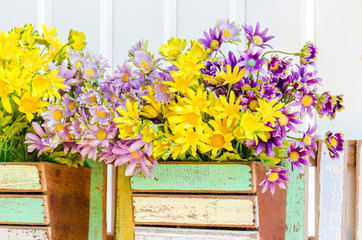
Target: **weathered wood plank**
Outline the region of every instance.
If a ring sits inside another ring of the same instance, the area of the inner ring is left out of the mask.
[[[20,164],[16,164],[0,163],[0,192],[41,192],[42,188],[40,180],[39,164],[29,165]]]
[[[248,193],[255,192],[255,186],[252,182],[252,173],[250,165],[239,163],[211,163],[203,164],[191,162],[192,163],[177,163],[172,162],[168,163],[161,163],[153,170],[154,180],[140,172],[131,178],[131,187],[133,192],[189,192],[242,193]]]
[[[106,198],[105,200],[106,192],[106,177],[105,173],[106,169],[106,165],[102,162],[98,162],[91,160],[87,160],[87,162],[90,166],[92,168],[91,172],[90,193],[90,202],[89,225],[89,232],[88,239],[93,240],[106,239],[106,215],[105,217],[106,211]]]
[[[316,207],[317,216],[316,227],[316,237],[321,240],[328,239],[345,239],[344,217],[345,205],[345,187],[348,157],[349,150],[346,150],[340,154],[340,159],[332,159],[329,157],[328,150],[325,144],[320,144],[318,154],[317,176],[316,180],[317,184]],[[345,145],[348,146],[348,140]]]
[[[49,225],[49,216],[47,210],[48,208],[46,198],[48,197],[44,196],[16,195],[0,195],[0,224],[14,224],[45,225]]]
[[[117,194],[116,207],[116,215],[115,238],[117,240],[127,240],[134,239],[133,229],[134,225],[133,220],[132,199],[131,194],[129,177],[125,176],[124,174],[126,167],[122,165],[117,167],[117,181],[116,190]]]
[[[134,227],[135,240],[197,240],[256,240],[260,238],[258,232],[250,231],[235,231],[217,230],[185,229],[160,228],[143,227]]]
[[[361,150],[362,145],[362,141],[357,141],[356,158],[356,191],[357,189],[356,198],[356,239],[362,239],[362,168],[361,164],[362,156],[362,148]]]
[[[0,239],[5,240],[49,240],[50,238],[50,228],[30,227],[26,226],[22,227],[4,226],[0,226]]]
[[[163,195],[141,194],[133,194],[134,212],[134,220],[135,224],[175,225],[204,226],[242,227],[254,228],[258,227],[256,201],[256,196],[234,196],[178,195]]]

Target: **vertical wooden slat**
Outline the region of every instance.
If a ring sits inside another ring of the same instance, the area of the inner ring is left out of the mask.
[[[92,169],[91,176],[90,206],[89,221],[89,235],[88,239],[93,240],[106,239],[106,186],[106,167],[103,162],[98,162],[91,160],[87,160],[88,163]]]
[[[329,156],[327,146],[320,142],[319,145],[317,171],[317,176],[316,180],[317,184],[316,209],[317,214],[316,225],[316,238],[321,240],[328,239],[345,239],[344,219],[345,203],[345,186],[347,171],[348,150],[346,149],[341,153],[339,159],[331,159]],[[348,146],[348,140],[345,145]]]
[[[117,194],[116,215],[115,238],[117,240],[130,240],[134,239],[133,229],[134,227],[133,218],[132,201],[130,185],[129,177],[125,176],[124,174],[126,166],[118,166],[117,169],[117,181],[116,190]]]
[[[362,173],[361,162],[360,162],[362,158],[362,153],[361,149],[362,141],[360,140],[361,141],[357,141],[356,158],[356,208],[356,239],[362,239],[362,189],[361,179]]]

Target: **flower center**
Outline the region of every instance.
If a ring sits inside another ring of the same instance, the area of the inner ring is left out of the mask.
[[[81,61],[79,60],[75,62],[74,65],[75,67],[79,69],[80,67]]]
[[[97,108],[96,110],[96,115],[100,118],[104,118],[106,116],[106,112],[100,112]]]
[[[247,65],[250,67],[254,67],[256,65],[256,61],[254,59],[250,59],[247,61]]]
[[[279,69],[279,63],[277,62],[276,61],[275,65],[270,67],[270,70],[274,70],[274,71]]]
[[[196,126],[199,122],[200,116],[197,114],[193,112],[189,113],[186,116],[187,122],[193,126]]]
[[[249,109],[254,110],[256,110],[257,106],[258,108],[258,104],[257,100],[252,100],[250,101],[248,107],[249,105]]]
[[[223,36],[226,36],[224,37],[229,38],[231,35],[230,31],[228,29],[224,29],[223,32]]]
[[[107,135],[105,130],[102,129],[98,131],[96,135],[99,140],[104,140],[105,139]]]
[[[307,107],[311,105],[313,102],[313,98],[309,95],[305,95],[302,99],[302,104]]]
[[[146,69],[147,69],[148,65],[148,62],[144,61],[142,61],[140,62],[143,68]]]
[[[114,103],[117,101],[117,97],[114,93],[111,98],[111,102]]]
[[[74,103],[73,101],[68,104],[68,109],[69,111],[73,111],[75,107],[75,101]]]
[[[269,177],[268,176],[268,181],[271,182],[276,182],[274,181],[278,180],[279,176],[278,173],[274,172],[273,171]]]
[[[305,136],[304,141],[303,139],[304,144],[308,146],[311,145],[312,141],[312,138],[309,136]]]
[[[282,115],[279,119],[279,122],[281,126],[284,126],[288,124],[289,120],[289,118],[283,114]]]
[[[96,72],[92,69],[88,68],[85,70],[85,73],[86,77],[90,77],[92,74],[92,77],[95,73]]]
[[[256,35],[257,36],[253,36],[253,42],[258,45],[262,45],[263,44],[263,40],[260,36]]]
[[[331,136],[330,141],[331,145],[334,147],[338,146],[337,145],[337,141],[336,138],[332,137]]]
[[[65,128],[63,124],[56,124],[55,128],[57,132],[64,130]]]
[[[58,110],[57,110],[53,112],[53,116],[56,121],[60,121],[63,117],[63,115],[62,111]]]
[[[215,134],[211,136],[210,141],[210,145],[215,148],[221,148],[225,143],[224,136],[220,134]]]
[[[129,80],[130,74],[126,73],[125,73],[123,78],[124,82],[129,82]]]
[[[162,83],[160,88],[162,92],[162,93],[167,94],[168,94],[168,89],[167,85],[163,84]]]
[[[218,47],[219,47],[219,42],[217,40],[213,40],[210,44],[210,48],[214,50],[215,49]]]
[[[91,96],[87,98],[90,100],[90,101],[95,103],[97,100],[96,96]]]
[[[229,105],[225,107],[225,112],[227,116],[231,116],[235,115],[239,113],[239,107],[235,105]]]
[[[264,132],[265,137],[269,140],[271,137],[271,136],[270,132]]]
[[[137,154],[137,151],[133,151],[132,153],[131,151],[131,155],[136,159],[140,159],[138,158],[142,157]]]
[[[299,154],[298,153],[293,151],[293,152],[290,153],[290,157],[292,160],[293,161],[298,161],[299,157]]]
[[[251,88],[251,86],[247,84],[245,84],[244,86],[243,84],[242,90],[245,91],[252,89]]]

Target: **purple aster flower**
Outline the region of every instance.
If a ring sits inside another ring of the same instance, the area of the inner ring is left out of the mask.
[[[37,122],[33,122],[32,125],[33,129],[35,130],[36,134],[31,133],[27,133],[25,137],[25,143],[32,144],[28,146],[28,152],[32,152],[36,149],[39,150],[38,155],[39,157],[44,151],[51,150],[48,145],[45,145],[43,141],[43,138],[45,134],[44,130],[41,127]]]
[[[325,141],[327,145],[329,152],[329,154],[332,159],[339,158],[339,152],[342,152],[343,150],[343,143],[344,145],[343,135],[340,133],[333,134],[332,132],[328,131],[326,134]]]
[[[208,34],[205,30],[204,33],[205,39],[199,39],[200,42],[204,45],[206,49],[211,49],[212,51],[210,54],[214,52],[214,51],[218,51],[221,46],[223,42],[222,35],[223,35],[221,31],[219,33],[216,27],[213,28],[210,28],[209,32]]]
[[[276,93],[278,90],[278,89],[270,84],[271,83],[265,82],[261,82],[259,88],[259,94],[260,98],[265,98],[271,101],[271,100],[276,98]]]
[[[77,117],[76,120],[71,121],[70,124],[69,129],[69,133],[76,139],[80,139],[83,134],[85,133],[86,129],[86,123],[85,119],[81,117]]]
[[[101,125],[108,125],[111,119],[111,114],[109,110],[106,107],[102,106],[98,106],[90,108],[90,113],[91,117],[90,124],[93,124],[98,123]]]
[[[212,61],[207,61],[205,67],[205,69],[202,69],[200,70],[202,74],[209,75],[215,77],[217,72],[221,70],[220,65],[219,63],[215,61],[211,62]]]
[[[241,103],[243,106],[239,109],[244,110],[250,109],[252,112],[257,110],[256,109],[258,106],[259,108],[258,101],[258,100],[254,91],[248,91],[247,93],[247,97],[241,97]]]
[[[76,112],[78,107],[76,105],[75,99],[71,98],[68,94],[65,94],[62,98],[62,105],[65,106],[66,111],[65,116],[67,118],[71,116]]]
[[[58,106],[51,105],[47,107],[48,111],[42,113],[41,115],[46,121],[46,126],[49,128],[53,129],[53,126],[57,124],[60,124],[65,122],[65,116],[64,109],[63,109]]]
[[[310,162],[302,158],[303,157],[308,155],[308,151],[303,149],[301,146],[296,147],[296,143],[294,140],[289,148],[288,146],[288,159],[291,163],[291,167],[293,172],[296,166],[300,171],[303,175],[304,172],[303,167],[300,165],[302,164],[308,166],[312,165],[311,164]]]
[[[343,98],[342,100],[343,95],[335,96],[330,95],[329,92],[325,92],[317,99],[319,100],[317,105],[316,108],[317,111],[320,116],[324,116],[327,115],[327,117],[331,119],[331,120],[335,118],[336,111],[340,111],[345,108],[342,104],[343,100]]]
[[[137,51],[141,51],[142,48],[146,48],[147,44],[147,41],[141,40],[143,41],[139,40],[141,41],[138,41],[134,44],[136,45],[133,45],[129,51],[128,55],[131,56],[129,57],[135,56],[135,52]]]
[[[288,130],[290,130],[296,133],[298,133],[297,127],[296,129],[293,125],[294,124],[300,124],[304,123],[302,121],[297,119],[297,118],[299,114],[298,112],[293,113],[289,113],[290,108],[283,108],[282,110],[282,114],[283,114],[279,119],[278,117],[277,125],[281,135],[284,139],[285,137],[286,139]]]
[[[320,138],[322,137],[318,136],[311,137],[315,132],[317,128],[317,125],[315,125],[311,128],[312,127],[308,126],[308,130],[305,132],[303,132],[303,137],[299,145],[305,148],[314,159],[315,157],[315,153],[314,153],[317,148],[317,142],[316,138]]]
[[[264,133],[267,138],[267,142],[265,142],[258,137],[258,144],[255,146],[255,140],[253,140],[247,143],[247,146],[252,147],[252,146],[255,146],[254,155],[258,156],[263,150],[265,148],[265,151],[267,155],[271,156],[271,157],[274,157],[275,154],[274,154],[273,146],[276,146],[280,148],[282,147],[282,141],[283,141],[283,138],[280,136],[277,135],[277,131],[276,130],[274,130],[270,132],[266,132]]]
[[[273,195],[275,191],[275,184],[276,184],[281,188],[285,189],[286,187],[284,183],[280,180],[289,181],[292,179],[286,176],[287,173],[288,175],[289,169],[281,169],[279,168],[275,170],[272,170],[266,173],[267,177],[258,185],[263,186],[262,193],[266,192],[270,185],[270,191]]]
[[[92,90],[89,90],[85,88],[82,89],[83,93],[80,93],[78,97],[76,99],[81,105],[90,106],[99,105],[103,104],[101,102],[101,98],[100,94],[96,91]]]
[[[300,91],[301,94],[295,94],[296,101],[291,103],[290,106],[301,106],[300,116],[302,119],[305,115],[306,110],[311,118],[313,117],[313,110],[316,106],[317,104],[317,100],[313,93],[308,91],[309,90],[305,87],[302,87],[302,89]]]
[[[153,59],[151,55],[147,52],[143,51],[137,51],[136,50],[134,59],[133,61],[136,66],[144,73],[148,73],[155,69],[157,65],[157,61]]]
[[[224,42],[240,42],[239,36],[241,31],[241,27],[235,24],[235,22],[230,22],[230,20],[228,19],[224,19],[217,21],[217,27],[220,32],[222,32],[222,38]]]
[[[156,101],[162,103],[168,103],[170,100],[170,96],[168,88],[168,85],[164,84],[163,82],[159,82],[159,83],[155,85],[155,96],[154,96]]]
[[[268,63],[268,69],[271,74],[276,77],[282,77],[282,78],[286,77],[287,74],[286,73],[291,64],[290,59],[280,59],[277,54],[275,57],[274,55]]]
[[[57,77],[60,77],[66,80],[62,83],[67,86],[65,89],[61,89],[64,91],[69,91],[71,86],[73,86],[73,78],[75,75],[77,71],[77,69],[73,67],[70,69],[68,69],[68,60],[64,60],[59,66],[56,66],[55,63],[51,62],[48,65],[49,70],[51,71],[56,70],[58,69],[59,71],[57,75]]]
[[[273,48],[269,45],[264,43],[274,38],[274,36],[266,36],[267,32],[268,32],[268,28],[261,32],[259,32],[260,25],[258,22],[255,28],[255,33],[252,26],[244,25],[242,26],[245,32],[245,35],[251,44],[252,45],[257,46],[261,48],[264,48],[266,47]]]
[[[315,64],[314,60],[315,61],[317,53],[317,49],[315,45],[313,43],[309,42],[307,42],[303,47],[301,50],[300,57],[300,61],[302,65],[313,65]]]
[[[322,79],[317,77],[316,76],[317,71],[308,72],[306,67],[304,66],[302,66],[296,65],[299,71],[295,73],[295,79],[301,78],[299,81],[304,84],[307,84],[307,86],[312,86],[310,85],[318,84],[322,82]]]
[[[108,147],[109,143],[109,141],[115,138],[118,128],[112,124],[106,127],[102,126],[90,125],[88,130],[85,135],[83,140],[78,144],[82,145],[89,145],[92,147]]]
[[[83,58],[83,66],[84,66],[82,70],[83,75],[82,73],[83,78],[89,81],[94,78],[97,78],[101,76],[101,75],[98,71],[97,66],[97,62],[94,60],[85,59],[87,60],[85,62]]]
[[[256,80],[257,71],[261,72],[260,73],[265,75],[267,72],[262,67],[262,65],[267,63],[268,62],[264,59],[260,59],[261,53],[262,55],[262,50],[260,50],[254,54],[253,52],[253,48],[251,45],[248,51],[239,51],[240,54],[242,58],[242,60],[238,65],[242,67],[245,67],[245,76],[249,76],[250,72],[251,73],[254,80]]]

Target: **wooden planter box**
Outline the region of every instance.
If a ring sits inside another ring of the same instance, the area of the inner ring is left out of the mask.
[[[259,184],[266,176],[266,168],[260,163],[255,162],[246,164],[240,163],[201,163],[165,162],[154,168],[154,180],[140,173],[130,178],[130,190],[133,213],[132,214],[134,229],[133,233],[136,240],[164,240],[171,239],[175,240],[198,239],[263,239],[267,240],[278,239],[303,239],[303,228],[296,229],[296,221],[303,225],[303,215],[289,218],[287,212],[287,206],[292,194],[283,189],[277,188],[274,195],[261,192],[262,188]],[[302,238],[295,238],[295,234],[291,236],[288,232],[301,232]],[[303,184],[303,188],[298,188],[299,192],[304,190],[303,179],[299,177],[299,182]],[[297,200],[302,203],[302,213],[304,202],[304,194],[302,202],[294,197],[293,205]],[[123,236],[121,232],[118,239],[132,239]],[[289,214],[298,214],[299,209]],[[271,169],[277,169],[273,165]]]
[[[89,211],[90,183],[90,177],[91,169],[83,167],[79,168],[71,168],[67,166],[58,164],[43,162],[37,163],[0,163],[0,239],[35,239],[47,239],[58,240],[71,239],[84,240],[88,239]]]

